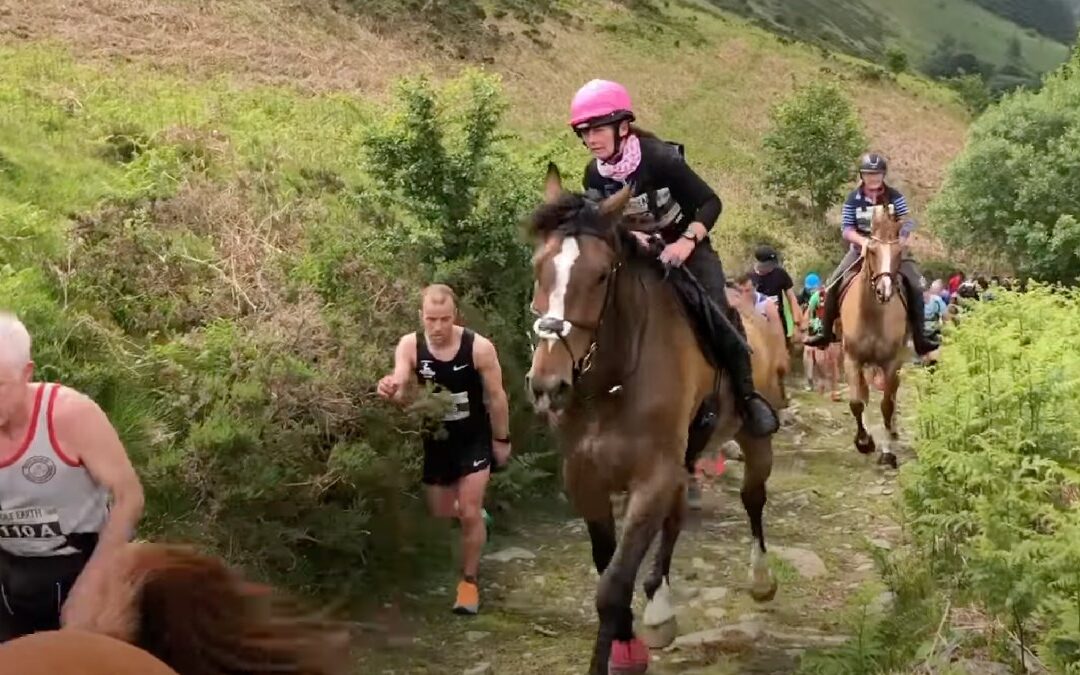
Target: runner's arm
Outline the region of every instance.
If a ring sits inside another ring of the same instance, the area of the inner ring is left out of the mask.
[[[99,536],[97,546],[84,571],[108,564],[101,561],[129,542],[133,535],[144,508],[144,493],[139,479],[116,431],[101,408],[85,395],[63,389],[57,400],[54,421],[56,444],[71,460],[82,464],[96,483],[109,490],[111,501],[108,518]]]
[[[474,362],[483,382],[492,429],[493,439],[500,440],[505,440],[509,438],[509,414],[508,399],[503,386],[501,367],[495,347],[491,341],[478,335],[474,343]]]
[[[416,343],[416,333],[409,333],[402,337],[395,350],[394,369],[392,373],[381,380],[378,387],[380,395],[398,404],[402,404],[408,401],[413,381],[413,371],[415,367]]]

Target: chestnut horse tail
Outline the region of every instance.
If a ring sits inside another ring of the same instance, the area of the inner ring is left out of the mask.
[[[146,545],[134,568],[139,590],[138,609],[139,621],[134,643],[168,664],[181,675],[254,675],[266,673],[287,673],[301,675],[339,675],[348,671],[349,633],[338,624],[304,615],[295,604],[276,597],[269,588],[249,583],[218,558],[203,555],[187,547]]]

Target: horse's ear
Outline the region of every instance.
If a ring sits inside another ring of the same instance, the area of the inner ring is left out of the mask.
[[[545,203],[554,203],[563,195],[564,191],[562,185],[561,176],[558,168],[553,162],[549,162],[545,182]]]
[[[626,185],[615,194],[603,200],[599,206],[601,217],[606,220],[612,220],[617,219],[622,216],[629,201],[631,196],[631,189],[629,185]]]

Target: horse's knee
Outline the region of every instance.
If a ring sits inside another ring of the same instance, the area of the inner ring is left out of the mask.
[[[629,610],[633,592],[632,581],[624,580],[617,570],[609,568],[601,577],[597,587],[596,600],[596,609],[601,617],[610,617],[619,616],[624,609]]]

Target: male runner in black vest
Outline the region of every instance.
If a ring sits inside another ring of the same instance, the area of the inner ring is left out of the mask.
[[[480,605],[476,579],[480,555],[486,539],[486,529],[482,514],[483,499],[493,462],[501,465],[508,461],[510,453],[508,401],[502,383],[501,369],[494,346],[488,339],[455,324],[456,304],[453,291],[445,285],[432,285],[423,290],[420,315],[424,330],[403,336],[396,347],[394,372],[379,380],[378,394],[401,404],[407,400],[411,383],[425,384],[429,382],[450,394],[453,406],[443,419],[444,435],[424,437],[423,481],[427,488],[429,507],[435,517],[459,519],[462,531],[462,575],[453,609],[458,614],[476,614]]]

